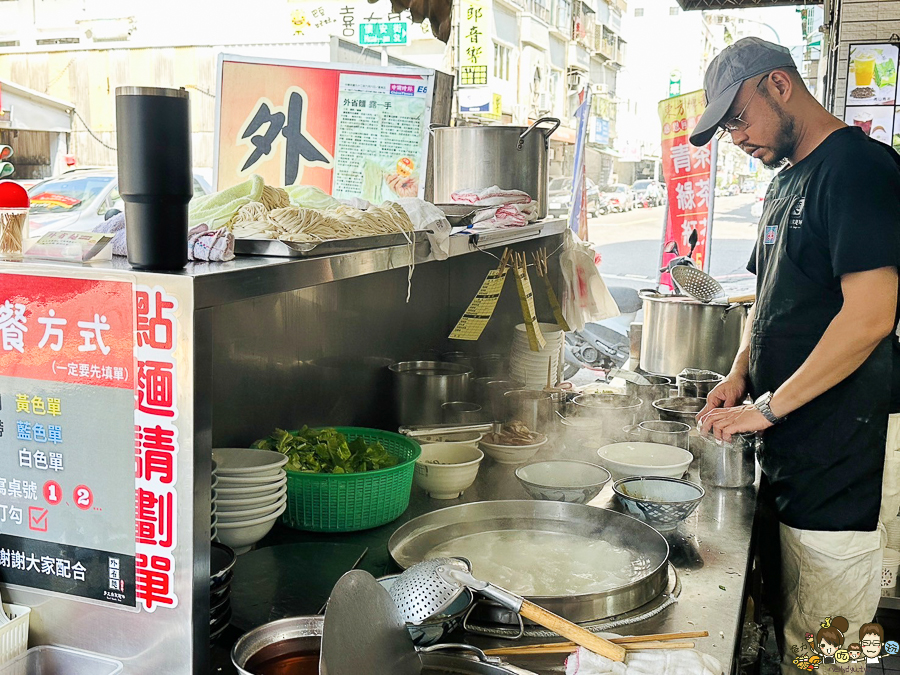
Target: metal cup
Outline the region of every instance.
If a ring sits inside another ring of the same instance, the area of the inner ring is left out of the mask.
[[[649,381],[649,385],[637,384],[630,381],[626,381],[626,393],[641,399],[643,403],[639,417],[645,420],[654,420],[659,418],[658,413],[653,407],[653,401],[669,397],[672,384],[672,380],[666,376],[644,375],[645,379]]]
[[[521,421],[530,430],[545,433],[549,427],[552,413],[552,398],[550,393],[541,391],[523,389],[510,391],[504,394],[507,413],[504,422],[515,420]]]
[[[760,438],[754,434],[735,434],[730,442],[723,442],[709,436],[696,436],[691,443],[700,450],[700,477],[703,482],[717,487],[736,488],[753,484],[756,476],[756,453]]]
[[[690,435],[692,427],[686,423],[670,421],[647,420],[638,425],[640,437],[642,441],[676,446],[685,450],[690,450]]]
[[[520,390],[524,388],[524,384],[520,382],[509,380],[491,379],[485,386],[488,398],[490,402],[489,409],[493,421],[502,421],[506,419],[507,415],[507,403],[505,398],[505,394],[510,391]]]
[[[724,379],[723,375],[707,370],[703,370],[687,368],[677,375],[676,380],[678,388],[678,396],[685,397],[693,397],[706,399],[711,391]]]
[[[445,362],[460,364],[470,368],[475,372],[475,365],[476,359],[475,355],[460,351],[450,351],[452,352],[447,352],[442,355],[442,360]]]
[[[443,403],[441,407],[444,424],[464,425],[475,424],[483,421],[483,407],[475,403],[455,401]]]
[[[504,355],[496,353],[490,353],[478,356],[475,360],[475,372],[478,377],[489,377],[493,379],[497,379],[507,376],[508,360]]]

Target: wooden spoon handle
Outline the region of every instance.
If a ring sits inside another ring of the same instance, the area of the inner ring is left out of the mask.
[[[756,297],[755,293],[751,294],[740,296],[727,297],[727,301],[729,304],[742,303],[751,303],[756,301]]]
[[[624,662],[626,652],[624,648],[586,630],[532,603],[525,599],[519,612],[524,617],[556,633],[593,652],[618,662]]]

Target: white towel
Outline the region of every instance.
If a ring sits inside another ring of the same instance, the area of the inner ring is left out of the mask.
[[[507,204],[493,209],[489,208],[477,212],[472,219],[474,229],[491,229],[501,227],[521,227],[537,219],[538,215],[537,206],[535,202],[523,204]]]
[[[533,201],[527,193],[517,190],[504,190],[495,185],[491,187],[479,190],[473,189],[463,189],[450,194],[453,202],[470,204],[478,206],[501,206],[507,204],[527,204]]]
[[[654,650],[629,652],[624,663],[616,662],[579,647],[566,661],[566,675],[723,675],[723,669],[720,663],[713,657],[694,650]]]
[[[206,224],[200,224],[190,229],[188,234],[187,247],[189,260],[196,261],[228,261],[234,259],[234,236],[226,230],[210,230]],[[93,231],[114,234],[111,242],[113,256],[127,257],[126,223],[124,213],[119,213],[97,226]]]

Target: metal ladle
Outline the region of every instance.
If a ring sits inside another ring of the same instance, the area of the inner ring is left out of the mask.
[[[618,662],[623,662],[625,658],[625,649],[604,639],[565,619],[511,592],[490,583],[476,579],[470,572],[470,567],[465,560],[456,558],[436,558],[413,565],[399,576],[390,590],[391,596],[406,621],[417,625],[430,617],[443,611],[467,588],[481,594],[497,603],[591,651]]]
[[[726,297],[725,290],[718,281],[708,274],[697,268],[688,266],[676,266],[671,271],[671,275],[677,285],[688,295],[705,304],[734,304],[755,301],[755,294],[731,297]]]

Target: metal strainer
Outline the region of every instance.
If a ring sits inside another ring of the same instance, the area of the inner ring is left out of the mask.
[[[683,265],[675,267],[671,270],[671,275],[678,286],[686,293],[700,302],[709,303],[725,295],[724,289],[718,281],[698,268]]]
[[[466,587],[538,624],[596,653],[620,662],[624,661],[625,649],[598,636],[499,586],[474,578],[470,571],[471,565],[464,559],[447,557],[428,560],[414,565],[400,575],[390,590],[390,595],[407,622],[417,624],[442,611],[460,595]]]
[[[454,568],[467,573],[471,572],[471,565],[466,559],[445,557],[431,559],[415,565],[403,572],[396,580],[390,589],[390,595],[406,622],[416,625],[442,612],[454,602],[464,591],[464,586],[448,583],[436,572],[440,567]]]

